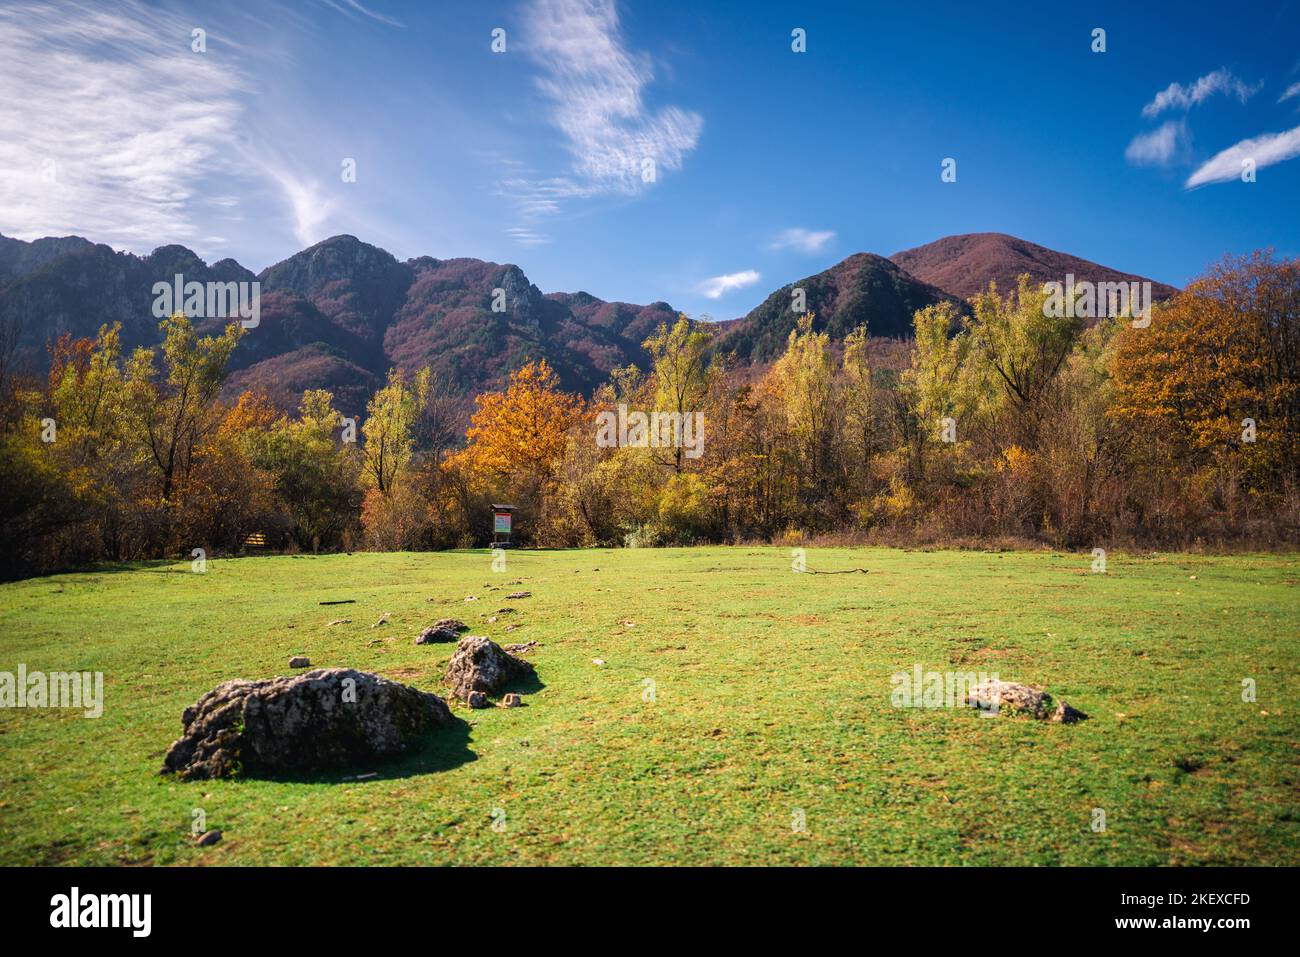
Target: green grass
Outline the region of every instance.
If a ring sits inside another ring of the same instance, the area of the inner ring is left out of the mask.
[[[511,552],[506,574],[492,573],[486,552],[254,558],[210,561],[203,576],[182,562],[61,575],[0,586],[0,668],[104,671],[106,708],[97,721],[59,710],[0,710],[0,864],[1040,864],[1045,865],[1294,864],[1300,861],[1300,612],[1297,555],[1109,557],[1109,574],[1090,574],[1091,555],[810,548],[812,569],[868,567],[870,574],[794,575],[787,548],[703,548],[686,550]],[[290,654],[309,654],[314,666],[353,666],[436,692],[453,647],[412,644],[421,628],[450,615],[503,643],[531,640],[542,686],[524,709],[454,710],[465,723],[417,754],[365,780],[175,782],[156,773],[186,706],[224,679],[285,674]],[[981,716],[967,709],[891,709],[890,675],[919,663],[932,670],[997,671],[1002,679],[1043,685],[1093,717],[1075,726]],[[226,837],[203,849],[189,841],[192,808]],[[479,616],[509,603],[518,612],[487,625]],[[1242,702],[1242,678],[1257,681],[1258,702]],[[516,578],[534,597],[506,602]],[[1106,811],[1104,834],[1089,827],[1096,807]],[[795,808],[806,814],[806,834],[791,829]],[[495,808],[505,811],[505,830],[492,828]],[[642,700],[647,677],[655,683],[655,701]],[[388,626],[369,627],[382,612],[394,613]]]

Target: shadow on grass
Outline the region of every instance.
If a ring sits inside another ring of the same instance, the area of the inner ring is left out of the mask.
[[[465,720],[453,716],[451,724],[436,730],[426,745],[392,761],[369,765],[359,764],[351,768],[326,771],[287,771],[279,773],[245,772],[244,779],[279,783],[360,784],[413,777],[452,770],[477,759],[477,755],[469,748],[470,726]]]
[[[35,577],[48,577],[54,584],[70,578],[140,571],[159,573],[182,572],[192,574],[191,559],[152,559],[147,560],[112,562],[101,562],[83,566],[65,569]]]
[[[546,687],[535,672],[508,683],[499,689],[498,696],[502,696],[506,693],[517,693],[523,695],[533,694],[542,690]]]

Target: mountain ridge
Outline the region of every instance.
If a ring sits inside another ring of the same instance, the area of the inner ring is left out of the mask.
[[[529,360],[546,359],[555,369],[564,388],[589,394],[618,367],[648,362],[642,344],[660,323],[673,323],[679,313],[663,300],[644,305],[602,299],[584,291],[543,293],[517,265],[462,257],[447,259],[422,256],[400,261],[388,251],[344,233],[309,246],[255,274],[229,257],[209,264],[183,245],[167,244],[142,257],[74,236],[21,241],[0,235],[0,322],[18,329],[16,352],[32,372],[40,372],[49,343],[64,335],[93,337],[103,323],[121,322],[123,351],[158,344],[158,319],[152,315],[153,284],[182,274],[187,281],[261,283],[260,324],[245,335],[232,357],[225,395],[230,399],[246,388],[263,392],[281,409],[293,409],[306,388],[330,388],[343,411],[358,412],[392,367],[407,372],[428,364],[467,405],[472,394],[501,386],[515,368]],[[966,311],[964,291],[995,281],[1006,290],[1020,271],[1038,280],[1061,279],[1071,269],[1078,279],[1140,278],[1000,233],[953,236],[887,257],[867,252],[854,254],[820,272],[780,287],[744,316],[716,324],[719,346],[745,362],[764,363],[779,355],[796,320],[794,291],[804,290],[804,310],[816,313],[815,326],[837,339],[863,324],[874,337],[908,337],[914,310],[945,300]],[[200,318],[195,325],[205,334],[221,328],[228,318]],[[1177,291],[1164,284],[1152,284],[1157,299]]]
[[[962,299],[967,299],[986,289],[992,280],[1003,294],[1014,288],[1019,274],[1028,274],[1033,282],[1065,281],[1066,274],[1074,274],[1076,281],[1087,280],[1093,282],[1150,281],[1153,297],[1158,300],[1167,299],[1178,291],[1175,287],[1052,249],[1004,233],[987,232],[952,235],[920,246],[894,253],[889,259],[922,281],[930,283]]]

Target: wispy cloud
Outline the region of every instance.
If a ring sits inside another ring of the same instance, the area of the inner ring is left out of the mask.
[[[1279,98],[1278,103],[1280,103],[1300,95],[1300,81],[1289,86]]]
[[[1175,156],[1188,145],[1188,136],[1185,122],[1181,120],[1164,122],[1157,130],[1137,135],[1126,148],[1125,157],[1133,165],[1144,165],[1167,166]]]
[[[279,187],[292,215],[292,226],[295,238],[305,247],[327,238],[328,232],[324,226],[335,211],[335,202],[315,179],[303,175],[285,161],[261,158],[253,160],[265,175]]]
[[[1267,134],[1244,140],[1220,152],[1193,172],[1184,185],[1188,189],[1207,184],[1234,180],[1240,178],[1243,168],[1243,161],[1250,159],[1254,161],[1255,169],[1259,169],[1288,160],[1300,155],[1300,126],[1284,132]]]
[[[1262,88],[1263,83],[1249,84],[1236,77],[1228,69],[1220,68],[1185,86],[1175,81],[1156,95],[1153,100],[1142,109],[1142,116],[1152,119],[1167,110],[1174,109],[1186,110],[1217,94],[1235,96],[1243,103]]]
[[[210,174],[235,174],[231,164],[231,134],[242,112],[240,70],[231,68],[231,60],[190,51],[191,20],[131,3],[117,5],[19,2],[0,5],[0,170],[0,220],[6,233],[23,238],[77,232],[120,247],[152,249],[160,240],[190,242],[202,239],[196,216],[205,202],[200,185]],[[221,41],[208,37],[209,49]]]
[[[816,231],[796,227],[785,230],[770,244],[769,248],[776,251],[792,249],[808,254],[817,253],[837,236],[832,230]]]
[[[714,300],[720,299],[726,293],[755,284],[761,279],[760,273],[751,269],[738,272],[712,277],[701,282],[697,285],[696,290],[707,298]]]
[[[357,0],[323,0],[324,3],[339,12],[349,16],[356,13],[390,26],[399,27],[406,26],[396,19],[370,9]]]
[[[625,46],[612,0],[534,0],[525,15],[527,51],[543,70],[536,83],[551,105],[550,119],[566,138],[566,145],[573,158],[574,190],[580,194],[611,192],[638,193],[647,185],[645,160],[653,161],[656,172],[680,169],[685,156],[696,146],[703,122],[698,114],[672,106],[653,112],[644,104],[643,91],[654,77],[648,58],[631,53]]]
[[[658,180],[664,172],[678,171],[698,141],[704,122],[698,113],[671,105],[654,111],[645,102],[645,90],[655,77],[648,57],[627,49],[613,0],[532,0],[523,13],[524,48],[540,71],[535,83],[547,104],[547,119],[563,136],[563,145],[572,158],[568,169],[559,174],[539,177],[511,176],[502,180],[502,191],[514,199],[522,219],[531,220],[558,212],[563,201],[610,195],[636,196]]]
[[[506,233],[512,237],[517,242],[525,246],[535,246],[548,244],[550,241],[548,237],[538,233],[527,227],[515,226],[506,229]]]

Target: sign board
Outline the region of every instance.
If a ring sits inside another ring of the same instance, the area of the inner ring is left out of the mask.
[[[511,527],[512,518],[511,513],[505,512],[494,512],[494,533],[510,535]]]

